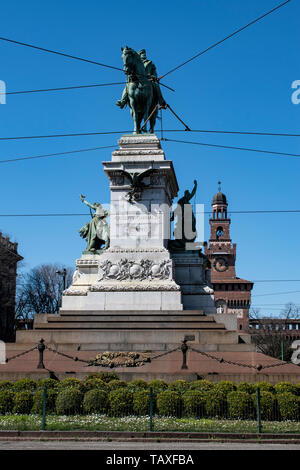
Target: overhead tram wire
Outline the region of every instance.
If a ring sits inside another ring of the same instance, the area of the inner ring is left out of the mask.
[[[88,132],[80,133],[51,134],[47,135],[16,136],[8,137],[0,137],[0,141],[16,140],[33,139],[51,138],[72,137],[83,136],[106,135],[128,133],[132,133],[132,130],[118,130],[116,131]],[[234,131],[220,130],[194,130],[188,132],[190,132],[225,134],[252,135],[267,136],[290,137],[300,137],[300,134],[290,133],[279,133],[271,132],[273,133],[263,132]],[[169,139],[163,138],[162,141],[169,141],[185,143],[203,145],[200,143],[189,141],[181,141],[173,139]],[[186,130],[182,129],[164,129],[164,133],[169,132],[187,132]],[[207,145],[214,145],[212,144],[204,144]]]
[[[28,214],[0,214],[0,217],[38,217],[59,216],[57,217],[64,216],[79,216],[88,215],[84,213],[40,213],[34,214],[35,213],[30,213]],[[269,213],[300,213],[300,208],[299,210],[295,210],[291,209],[293,210],[264,210],[242,211],[230,211],[230,214],[234,213],[237,214],[255,214],[260,213],[264,214]],[[210,214],[213,212],[211,211],[206,211],[202,212],[196,212],[196,214]]]
[[[290,291],[280,292],[267,293],[263,294],[255,294],[250,297],[253,297],[262,296],[277,295],[290,294],[295,293],[299,293],[300,291],[298,290],[294,291]]]
[[[89,63],[107,68],[116,70],[124,72],[125,71],[121,68],[101,63],[93,60],[87,59],[80,57],[57,51],[41,47],[35,45],[13,40],[9,38],[4,37],[0,37],[0,41],[3,41],[18,45],[24,46],[44,52],[50,53],[61,56]],[[160,85],[165,87],[174,92],[176,91],[172,88],[162,83],[160,83]]]
[[[298,154],[283,152],[271,151],[262,149],[258,149],[242,147],[231,146],[214,144],[208,143],[199,142],[185,141],[173,139],[163,138],[162,140],[167,142],[171,142],[189,144],[197,145],[201,146],[217,148],[235,150],[246,151],[251,152],[262,153],[271,155],[284,156],[296,157],[300,157],[300,154]]]
[[[123,85],[127,83],[125,82],[114,82],[110,83],[95,84],[87,85],[83,85],[64,87],[51,88],[43,89],[23,90],[7,92],[0,93],[0,95],[17,95],[22,94],[37,93],[44,92],[61,91],[68,90],[81,89],[97,87],[101,87],[117,85]]]
[[[186,61],[170,70],[166,73],[160,76],[158,80],[160,81],[163,78],[182,67],[188,63],[192,61],[221,44],[225,42],[227,40],[238,34],[249,27],[281,8],[287,4],[292,0],[286,0],[285,2],[281,4],[259,17],[242,27],[232,33],[221,40],[213,44],[204,50],[200,52]]]
[[[113,145],[108,145],[110,146],[104,146],[89,148],[81,149],[77,149],[69,151],[59,152],[55,153],[38,155],[22,157],[12,158],[13,159],[0,160],[0,164],[4,163],[20,161],[26,160],[43,158],[57,156],[61,155],[63,156],[71,154],[80,153],[99,150],[111,148],[115,148],[117,146]]]
[[[0,40],[18,45],[20,45],[38,50],[43,51],[41,52],[46,52],[65,57],[85,62],[111,69],[118,70],[123,72],[123,69],[113,66],[105,64],[95,61],[68,54],[53,50],[22,42],[14,40],[4,37],[0,37]]]

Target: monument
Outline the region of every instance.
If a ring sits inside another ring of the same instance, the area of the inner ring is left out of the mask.
[[[33,331],[17,331],[17,343],[27,345],[37,343],[42,336],[47,344],[55,347],[57,351],[71,350],[90,351],[96,354],[102,351],[166,351],[179,346],[186,337],[205,351],[253,351],[249,335],[237,333],[236,317],[216,314],[213,291],[210,281],[210,264],[208,258],[203,254],[197,241],[196,218],[191,201],[197,189],[196,179],[192,188],[181,194],[172,161],[167,159],[159,139],[153,131],[158,109],[167,105],[160,91],[155,65],[147,59],[144,49],[138,53],[126,46],[122,53],[127,82],[121,100],[116,103],[121,108],[129,106],[134,128],[133,134],[122,135],[117,149],[112,152],[111,159],[101,162],[111,188],[109,208],[98,202],[90,203],[87,196],[80,195],[81,201],[91,209],[91,220],[78,230],[86,245],[77,261],[72,283],[64,292],[59,315],[40,314],[35,316]],[[173,201],[180,194],[177,205],[173,208]],[[149,123],[149,132],[145,131]]]

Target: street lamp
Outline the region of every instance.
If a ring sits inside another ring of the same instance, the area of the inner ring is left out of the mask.
[[[66,288],[66,279],[67,271],[65,267],[62,271],[58,270],[56,270],[56,274],[60,275],[61,277],[62,275],[63,281],[63,290],[67,289]]]

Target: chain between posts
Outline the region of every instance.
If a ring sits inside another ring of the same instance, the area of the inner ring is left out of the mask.
[[[260,364],[254,365],[236,362],[227,360],[222,357],[220,358],[217,357],[200,350],[190,347],[191,350],[200,354],[216,361],[220,363],[224,363],[232,365],[236,365],[242,367],[250,368],[255,369],[259,371],[273,367],[284,366],[282,365],[290,364],[294,364],[291,362],[277,363],[263,366]]]
[[[39,347],[35,346],[27,350],[13,356],[8,358],[6,358],[6,363],[12,360],[22,356],[38,348]]]
[[[80,359],[77,357],[76,356],[74,357],[67,354],[63,353],[51,348],[51,347],[46,346],[46,349],[54,353],[72,360],[76,362],[82,362],[88,364],[90,363],[90,361],[82,359]]]
[[[292,361],[287,361],[266,365],[257,364],[257,365],[248,364],[227,360],[220,356],[220,358],[208,353],[187,345],[188,339],[184,339],[181,345],[175,348],[142,360],[136,361],[131,367],[145,365],[145,361],[149,363],[156,359],[163,357],[173,352],[181,350],[183,355],[182,369],[188,369],[186,357],[187,351],[190,350],[215,361],[226,364],[234,365],[247,368],[254,369],[258,371],[271,368],[292,364],[294,365]],[[39,352],[39,362],[37,368],[45,369],[43,361],[43,355],[45,350],[49,351],[76,362],[80,362],[88,365],[92,365],[90,360],[81,359],[56,350],[44,344],[44,340],[42,338],[38,345],[31,348],[6,359],[6,363],[12,360],[27,354],[37,349]],[[110,368],[121,367],[129,367],[124,364],[112,364]]]

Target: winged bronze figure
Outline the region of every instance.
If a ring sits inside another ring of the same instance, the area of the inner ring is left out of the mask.
[[[144,188],[148,186],[142,181],[145,177],[149,176],[152,174],[157,172],[157,170],[151,168],[142,172],[128,172],[124,170],[121,170],[122,175],[126,176],[129,180],[131,189],[130,190],[127,194],[128,200],[131,203],[137,202],[141,199],[141,195]]]

